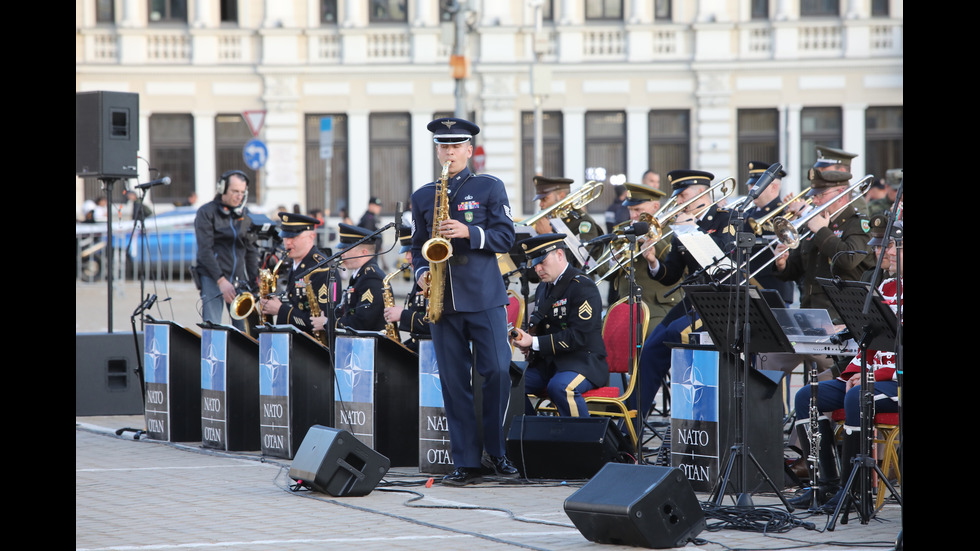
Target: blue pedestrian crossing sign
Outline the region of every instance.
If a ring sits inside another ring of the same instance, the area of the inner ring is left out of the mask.
[[[243,149],[243,158],[246,165],[253,170],[257,170],[261,168],[266,164],[268,157],[268,150],[266,145],[259,139],[250,139],[245,145]]]

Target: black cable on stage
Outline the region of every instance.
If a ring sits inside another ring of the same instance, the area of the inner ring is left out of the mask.
[[[326,498],[312,492],[305,492],[301,493],[293,491],[289,486],[283,486],[276,482],[281,489],[298,496],[367,513],[375,514],[403,521],[408,523],[476,538],[535,551],[550,551],[546,549],[474,532],[453,528],[378,510],[359,506],[333,499]],[[485,507],[460,507],[446,506],[445,508],[465,509],[469,508],[505,511],[500,509]],[[277,482],[284,469],[280,469],[276,476]],[[388,490],[392,491],[407,491],[405,490]],[[419,499],[425,495],[419,494]]]

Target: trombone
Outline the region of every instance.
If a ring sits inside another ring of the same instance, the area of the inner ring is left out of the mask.
[[[582,187],[551,206],[537,213],[522,221],[516,223],[526,226],[532,226],[538,221],[543,218],[564,218],[568,216],[572,210],[582,210],[591,202],[599,197],[602,193],[604,188],[602,182],[592,180],[585,183]]]
[[[788,198],[767,214],[757,220],[751,217],[746,221],[750,228],[756,235],[760,235],[765,231],[770,231],[773,229],[768,221],[783,211],[790,205],[795,202],[802,199],[812,188],[808,187],[795,196]],[[811,197],[804,200],[805,205],[811,205],[813,198]],[[793,213],[789,213],[783,218],[790,219],[798,215]]]
[[[677,216],[699,201],[703,197],[716,191],[720,192],[720,196],[701,209],[706,210],[730,197],[735,192],[735,177],[727,177],[683,203],[676,205],[677,195],[672,196],[655,214],[651,215],[645,213],[640,215],[639,221],[650,223],[650,230],[640,239],[645,239],[643,246],[626,260],[625,256],[629,253],[629,240],[624,237],[612,240],[609,245],[607,250],[600,258],[595,266],[588,271],[586,275],[591,275],[607,264],[611,264],[607,270],[597,281],[602,281],[618,269],[630,263],[659,242],[672,234],[672,230],[663,231]]]
[[[751,266],[751,262],[766,251],[775,252],[775,246],[782,244],[788,248],[778,254],[773,254],[773,257],[750,274],[749,279],[753,278],[777,259],[798,247],[802,239],[809,237],[812,232],[807,228],[801,233],[810,220],[824,211],[840,199],[852,193],[857,192],[846,204],[832,213],[830,217],[832,219],[838,216],[854,203],[864,196],[874,179],[874,175],[867,175],[846,189],[824,204],[812,209],[804,216],[793,222],[784,217],[775,217],[772,222],[774,237],[768,244],[750,257],[738,270],[731,272],[718,282],[723,284],[733,273],[737,273],[747,265]]]

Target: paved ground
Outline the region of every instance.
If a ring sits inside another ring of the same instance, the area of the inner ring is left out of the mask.
[[[467,549],[629,549],[621,546],[595,544],[584,538],[564,513],[563,502],[581,483],[528,483],[493,481],[465,488],[425,487],[427,477],[410,468],[394,468],[369,496],[336,498],[322,493],[289,490],[288,460],[265,459],[256,454],[212,452],[201,448],[199,443],[172,444],[133,439],[133,431],[116,436],[113,431],[124,427],[143,428],[141,416],[76,418],[76,550],[243,549]],[[799,520],[817,524],[818,531],[797,527],[786,533],[766,535],[729,529],[700,532],[702,550],[807,548],[820,549],[879,549],[891,546],[902,527],[898,505],[888,504],[869,524],[863,525],[854,518],[830,532],[823,531],[827,516],[798,515]],[[773,496],[755,495],[756,515],[781,509],[760,507],[777,502]]]
[[[121,428],[145,429],[143,416],[76,417],[76,550],[258,549],[467,549],[631,549],[589,542],[564,513],[563,501],[584,483],[493,481],[463,488],[425,487],[426,477],[412,468],[393,468],[369,496],[337,498],[314,492],[289,490],[289,460],[263,458],[255,453],[222,453],[202,449],[199,442],[175,444],[133,439],[134,432],[114,433]],[[797,514],[793,523],[813,522],[815,530],[797,527],[781,534],[738,531],[711,518],[708,530],[700,533],[700,549],[879,549],[892,547],[902,529],[901,510],[892,500],[865,526],[854,517],[831,532],[825,531],[826,515]],[[76,287],[76,332],[105,332],[107,315],[104,283]],[[197,321],[193,288],[187,284],[161,286],[147,288],[162,297],[174,296],[155,317],[175,320],[190,327]],[[141,297],[138,286],[126,284],[115,297],[115,331],[130,331],[129,316]],[[774,517],[786,516],[784,509],[763,507],[778,502],[774,495],[755,495],[755,523],[771,510]]]

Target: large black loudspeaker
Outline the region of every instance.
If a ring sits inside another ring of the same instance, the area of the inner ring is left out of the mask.
[[[623,443],[623,437],[611,419],[599,417],[584,418],[541,416],[521,416],[513,419],[506,442],[507,456],[526,478],[577,479],[590,478],[608,462],[618,460]]]
[[[705,516],[690,483],[679,469],[666,467],[609,463],[585,485],[566,499],[564,507],[566,513],[585,538],[593,542],[659,548],[682,547],[706,528]]]
[[[365,445],[348,432],[319,425],[313,425],[308,431],[293,460],[288,476],[303,485],[336,497],[367,495],[373,490],[390,468],[390,460]]]
[[[76,175],[82,177],[95,177],[131,178],[137,176],[137,153],[139,142],[139,94],[131,93],[98,91],[94,92],[76,92]]]
[[[76,387],[76,416],[127,415],[142,415],[144,411],[143,394],[137,371],[139,356],[142,352],[144,338],[141,332],[135,340],[131,333],[76,333],[75,339],[76,357],[75,383]]]

